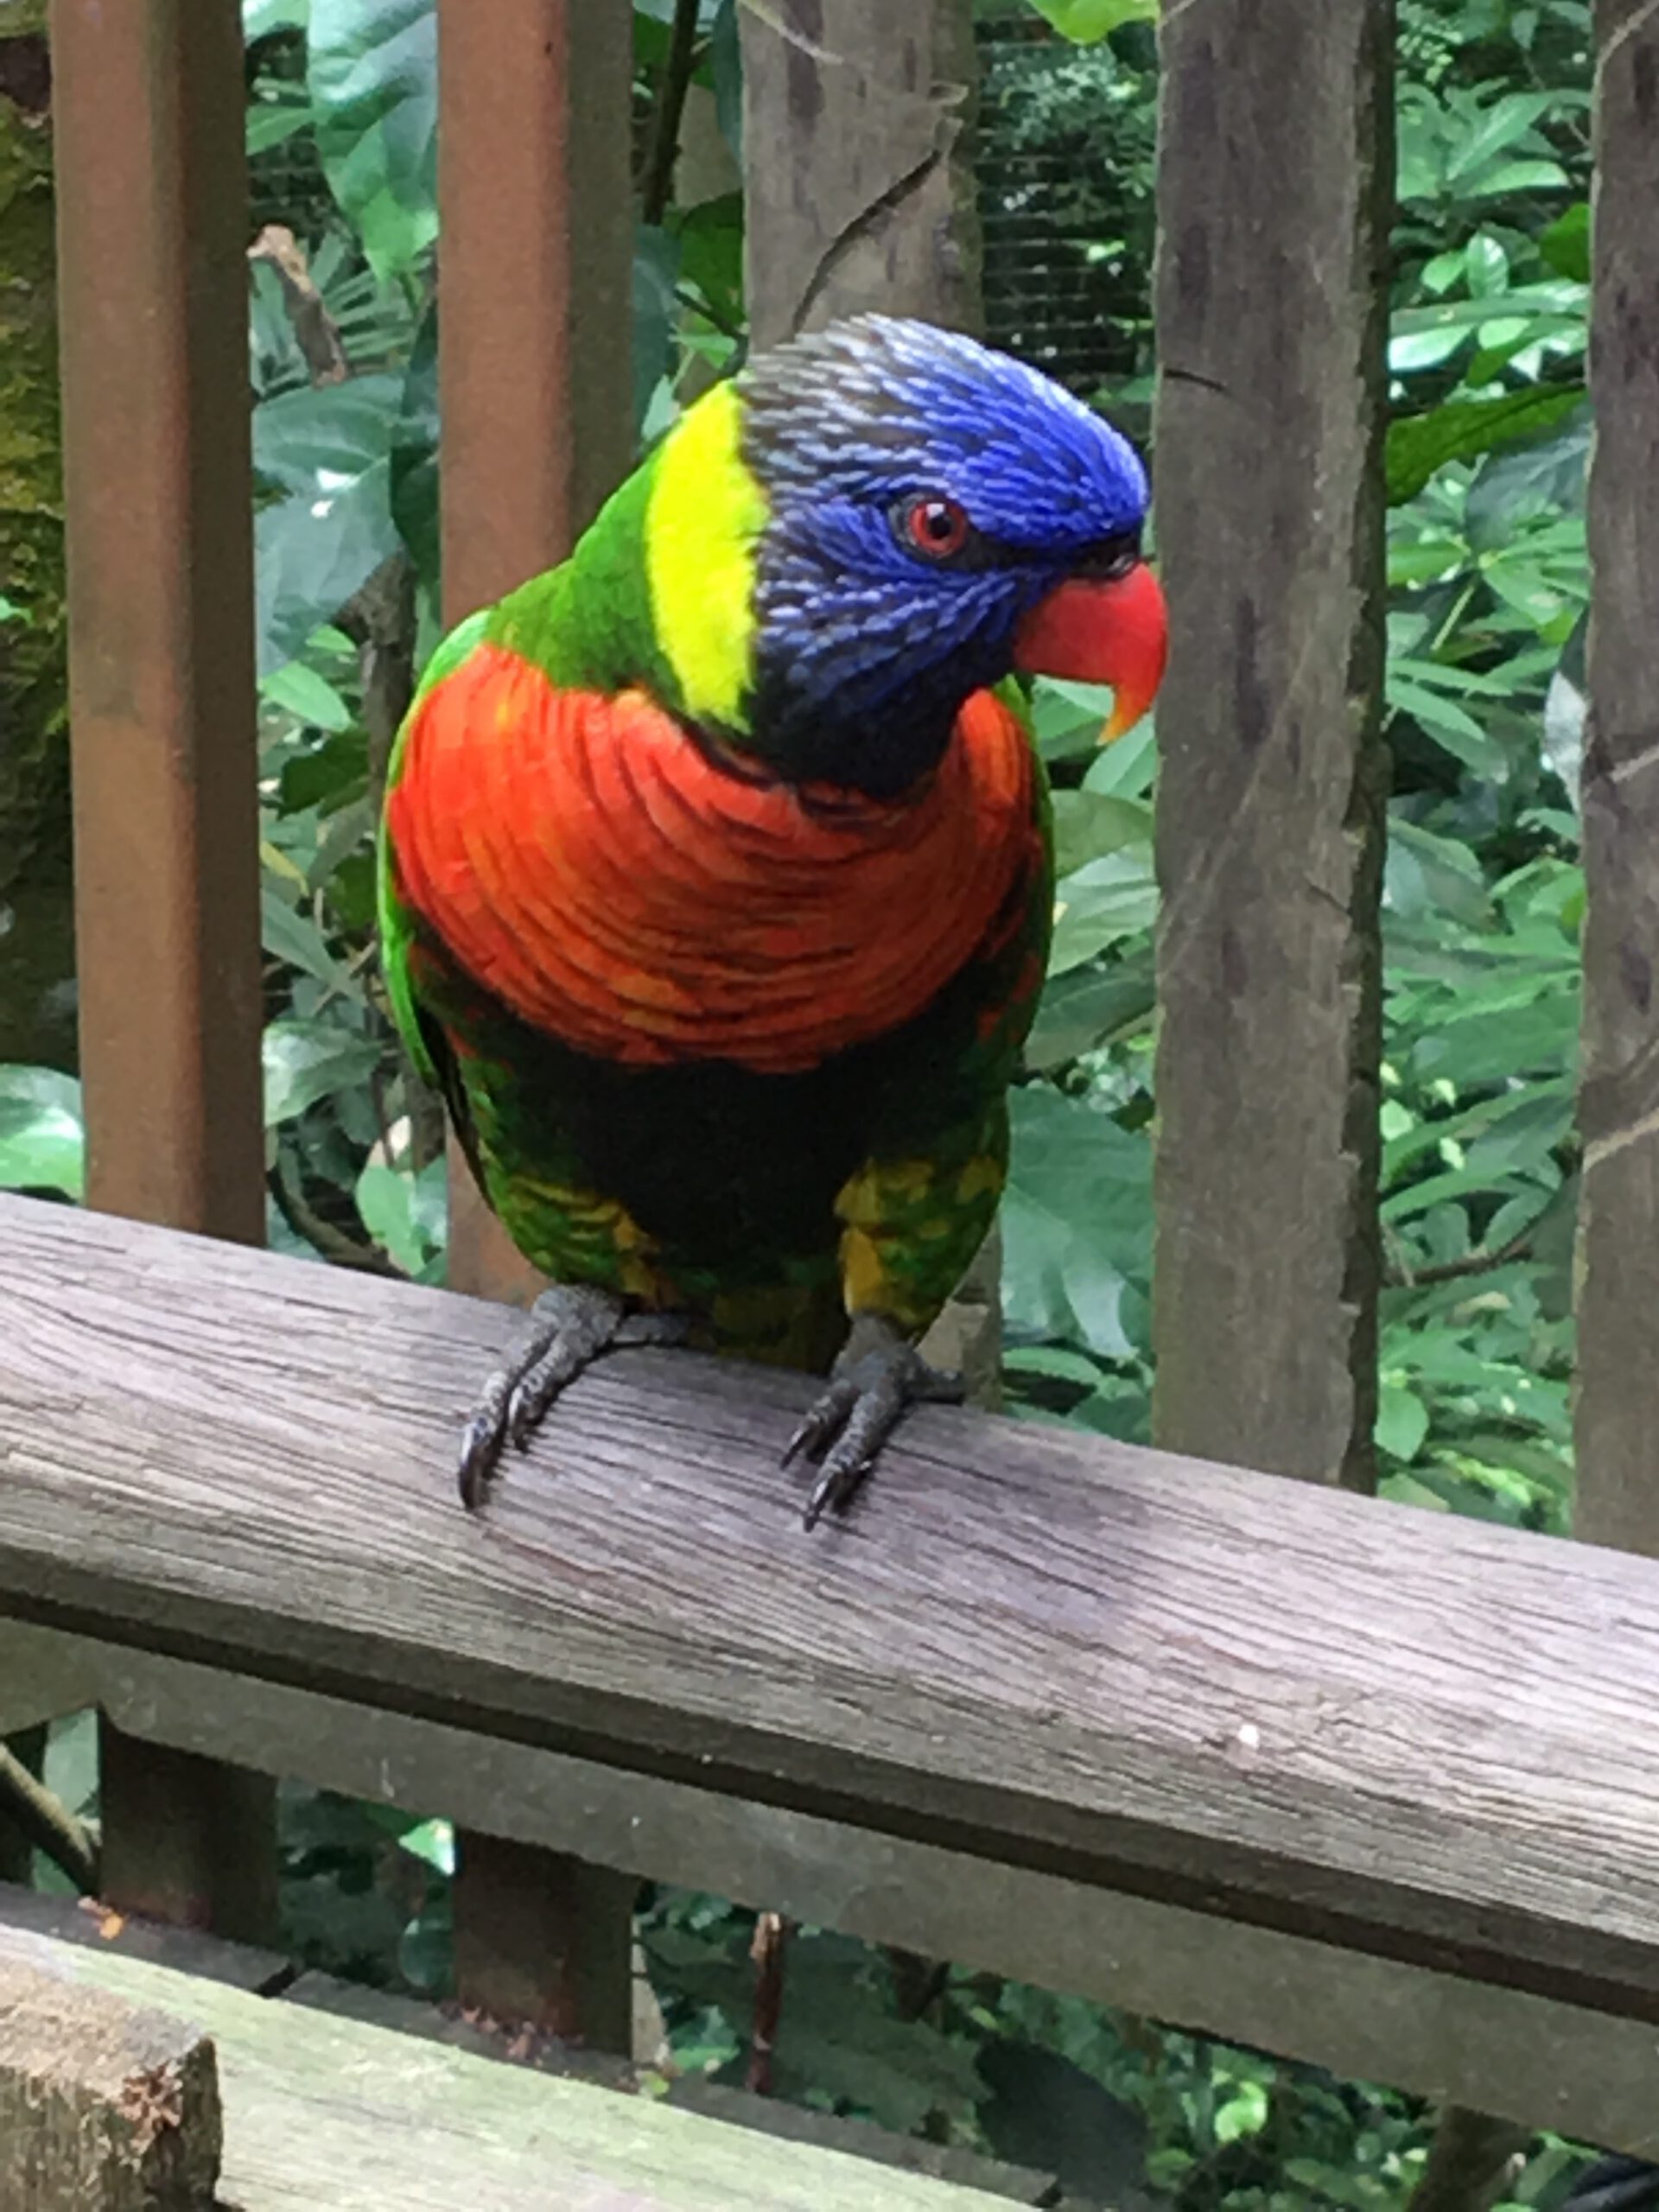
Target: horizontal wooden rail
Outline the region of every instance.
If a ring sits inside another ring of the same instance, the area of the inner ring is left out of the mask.
[[[797,1487],[774,1464],[808,1383],[664,1353],[609,1361],[575,1389],[481,1521],[460,1513],[448,1477],[456,1427],[480,1366],[514,1324],[490,1306],[22,1200],[0,1200],[0,1613],[82,1635],[858,1827],[887,1836],[1650,2020],[1659,2007],[1659,1565],[1109,1443],[1052,1427],[939,1412],[914,1421],[848,1527],[802,1534]]]

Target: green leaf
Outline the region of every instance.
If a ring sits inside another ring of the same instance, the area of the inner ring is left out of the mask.
[[[1542,232],[1537,243],[1546,264],[1560,276],[1587,284],[1591,273],[1591,242],[1590,208],[1586,200],[1575,203]]]
[[[1148,2127],[1147,2117],[1136,2106],[1110,2093],[1089,2072],[1070,2057],[1033,2044],[1000,2037],[984,2044],[978,2065],[991,2093],[980,2112],[980,2123],[995,2153],[1014,2165],[1053,2174],[1068,2193],[1103,2204],[1143,2201]]]
[[[1012,1095],[1013,1156],[1002,1211],[1005,1306],[1012,1326],[1033,1336],[1078,1343],[1109,1357],[1128,1357],[1136,1349],[1125,1327],[1125,1292],[1144,1288],[1149,1278],[1151,1224],[1151,1147],[1146,1136],[1129,1134],[1108,1115],[1041,1083],[1018,1088]]]
[[[404,390],[403,378],[378,373],[321,388],[306,387],[263,401],[253,411],[255,471],[285,494],[262,506],[256,516],[256,587],[260,670],[264,676],[300,654],[314,629],[334,615],[400,543],[391,511],[391,441]]]
[[[76,1078],[51,1068],[13,1065],[0,1067],[0,1188],[57,1191],[75,1200],[83,1194],[84,1135],[79,1084]]]
[[[1158,910],[1158,892],[1150,848],[1140,842],[1094,861],[1061,880],[1057,887],[1054,931],[1050,959],[1050,976],[1060,976],[1103,951],[1153,927]]]
[[[267,1128],[296,1117],[323,1099],[365,1084],[380,1063],[382,1047],[377,1040],[355,1035],[336,1024],[319,1020],[284,1019],[268,1024],[264,1033],[263,1052],[265,1096],[264,1117]]]
[[[382,281],[415,266],[436,237],[437,28],[433,0],[312,0],[308,46],[309,92],[317,112],[317,145],[326,177],[341,210],[357,228],[370,266]]]
[[[350,704],[334,685],[304,661],[294,660],[269,673],[259,684],[262,697],[309,726],[332,734],[349,729],[353,719]]]
[[[1453,399],[1424,413],[1395,418],[1389,425],[1387,442],[1387,482],[1389,505],[1396,506],[1416,497],[1439,469],[1452,461],[1468,461],[1522,436],[1549,429],[1575,411],[1585,397],[1582,384],[1539,386],[1493,397]]]
[[[677,294],[681,249],[678,239],[666,229],[642,226],[638,230],[632,270],[634,406],[636,426],[643,425],[661,379],[669,373],[671,364],[673,335],[679,312]]]
[[[453,1876],[456,1864],[453,1824],[444,1819],[428,1819],[406,1830],[398,1837],[399,1847],[446,1876]]]
[[[347,994],[353,990],[351,976],[332,953],[316,925],[267,886],[262,892],[262,942],[264,951],[331,988]]]
[[[391,438],[389,499],[392,518],[423,587],[436,600],[442,581],[438,453],[440,426],[438,311],[435,302],[424,316],[416,337]]]
[[[1144,952],[1122,960],[1107,968],[1078,967],[1052,979],[1046,989],[1024,1051],[1027,1067],[1039,1072],[1052,1072],[1111,1037],[1149,1023],[1155,1002],[1152,952],[1148,946]]]
[[[1583,512],[1592,423],[1589,401],[1582,400],[1558,427],[1538,439],[1488,456],[1469,492],[1464,512],[1469,541],[1478,550],[1502,548],[1524,522],[1561,513]]]
[[[242,0],[244,40],[250,45],[261,38],[285,29],[306,30],[310,10],[310,0]]]
[[[1472,130],[1455,145],[1447,165],[1448,184],[1465,184],[1493,162],[1494,158],[1518,144],[1530,134],[1541,118],[1556,105],[1557,95],[1554,91],[1507,92],[1484,110]]]
[[[1501,778],[1506,765],[1503,750],[1467,710],[1440,691],[1402,674],[1397,664],[1391,664],[1387,678],[1387,700],[1393,712],[1408,714],[1425,732],[1456,758],[1484,777]]]
[[[403,1272],[412,1277],[419,1274],[429,1255],[426,1243],[416,1226],[412,1205],[412,1179],[381,1161],[372,1161],[365,1166],[355,1185],[355,1201],[363,1225]]]
[[[1152,830],[1152,808],[1144,803],[1086,790],[1055,791],[1052,802],[1057,874],[1064,879],[1091,861],[1137,845],[1149,851]]]
[[[313,123],[314,115],[310,102],[297,87],[278,86],[269,95],[262,90],[247,109],[245,130],[246,150],[251,158],[283,143]]]
[[[1406,1462],[1414,1459],[1427,1436],[1430,1424],[1428,1411],[1420,1395],[1406,1388],[1385,1383],[1380,1387],[1378,1411],[1374,1434],[1378,1448],[1398,1461]]]
[[[1077,44],[1094,44],[1128,22],[1156,21],[1159,0],[1031,0],[1031,4],[1065,37]]]

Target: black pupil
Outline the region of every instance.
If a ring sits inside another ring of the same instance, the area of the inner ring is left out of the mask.
[[[918,518],[923,533],[934,543],[944,543],[953,538],[957,531],[957,518],[954,511],[946,502],[928,502],[922,507]]]

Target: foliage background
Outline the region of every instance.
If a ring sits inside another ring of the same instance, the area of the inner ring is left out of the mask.
[[[1395,764],[1386,884],[1385,1289],[1380,1441],[1388,1493],[1425,1507],[1561,1530],[1571,1511],[1569,1261],[1577,1165],[1571,1125],[1582,899],[1576,788],[1586,583],[1583,522],[1590,27],[1588,0],[1403,0],[1389,463],[1389,729]],[[417,665],[436,634],[435,30],[431,0],[245,0],[256,210],[298,234],[351,373],[319,382],[272,261],[252,264],[249,350],[256,454],[270,1233],[277,1248],[435,1280],[445,1240],[441,1131],[391,1039],[373,965],[370,838],[404,662]],[[1402,2205],[1422,2164],[1431,2120],[1414,2101],[966,1972],[907,1979],[884,1954],[810,1931],[794,1951],[778,2065],[782,2094],[1058,2167],[1070,2187],[1117,2202],[1230,2208]],[[1100,697],[1057,683],[1039,687],[1037,728],[1055,778],[1062,884],[1050,982],[1014,1104],[1017,1147],[1005,1217],[1007,1388],[1017,1409],[1142,1440],[1147,1418],[1156,729],[1096,753]],[[1155,49],[1150,0],[984,0],[988,325],[1149,436]],[[677,196],[639,236],[635,275],[637,418],[643,442],[744,346],[734,0],[705,0]],[[288,1937],[307,1960],[426,1992],[447,1987],[448,1827],[296,1789],[284,1802]],[[676,2067],[731,2069],[747,2029],[749,1918],[715,1900],[657,1893],[641,1923]],[[80,1122],[71,1071],[0,1067],[0,1183],[79,1195]],[[635,6],[639,140],[647,143],[668,49],[670,0]],[[1554,2207],[1580,2156],[1545,2136],[1518,2163],[1506,2204]],[[56,615],[46,587],[0,602],[13,656]],[[89,1800],[89,1732],[72,1726],[52,1746],[53,1779]]]

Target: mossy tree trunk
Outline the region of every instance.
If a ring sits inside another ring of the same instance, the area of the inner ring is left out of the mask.
[[[54,215],[45,0],[0,0],[0,1060],[73,1065],[74,1040],[63,552],[54,265]]]

